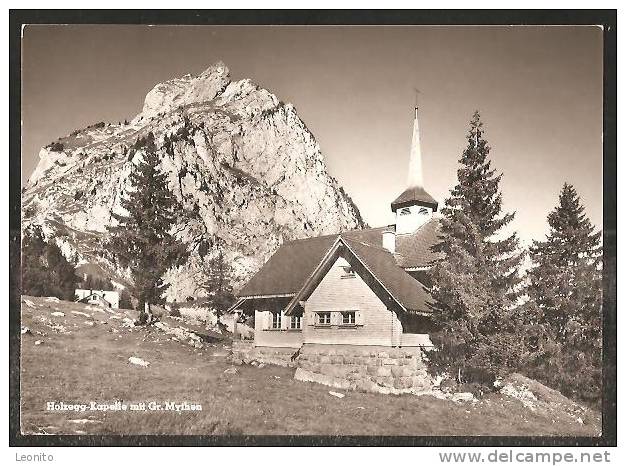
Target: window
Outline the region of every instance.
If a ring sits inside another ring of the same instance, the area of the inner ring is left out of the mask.
[[[342,312],[342,324],[345,325],[355,325],[356,323],[356,311],[345,311],[347,312]]]
[[[400,210],[400,215],[410,215],[411,213],[410,208],[406,207]]]
[[[302,316],[297,316],[293,315],[295,316],[291,316],[290,328],[293,329],[301,329]]]
[[[354,278],[355,274],[355,273],[352,267],[350,266],[342,266],[343,271],[344,273],[342,276],[342,278]]]
[[[317,323],[320,325],[330,325],[331,321],[331,313],[329,312],[318,312],[317,315]]]
[[[428,212],[429,212],[427,208],[422,207],[421,209],[420,207],[419,214],[424,215],[424,214],[428,214]]]
[[[281,327],[281,313],[279,312],[272,312],[271,315],[272,315],[272,319],[271,328],[274,329],[280,329]]]

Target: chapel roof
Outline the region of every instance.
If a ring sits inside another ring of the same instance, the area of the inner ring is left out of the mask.
[[[416,305],[423,309],[425,296],[422,285],[403,269],[428,267],[437,256],[431,247],[436,243],[439,229],[439,219],[433,218],[413,233],[396,236],[396,253],[392,254],[382,247],[382,233],[391,227],[382,227],[349,231],[338,234],[295,240],[284,243],[238,293],[239,298],[253,297],[294,295],[300,291],[324,257],[340,236],[364,264],[370,268],[372,273],[398,300],[403,302],[412,309]],[[415,294],[409,293],[409,288],[416,288]]]

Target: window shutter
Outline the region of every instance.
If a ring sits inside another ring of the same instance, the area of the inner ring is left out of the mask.
[[[284,329],[288,329],[290,326],[291,317],[285,315],[284,311],[281,311],[281,328]]]
[[[306,321],[306,325],[314,326],[316,323],[316,313],[311,311],[305,314]]]
[[[355,324],[358,325],[363,325],[363,316],[362,311],[357,310],[356,312],[355,310]]]
[[[339,312],[331,312],[331,325],[341,325],[342,321],[342,314]]]
[[[264,324],[263,329],[267,329],[271,328],[271,312],[267,311],[263,311],[264,319]]]

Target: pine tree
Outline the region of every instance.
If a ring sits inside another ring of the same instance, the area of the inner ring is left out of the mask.
[[[435,320],[442,326],[433,335],[433,341],[438,349],[431,357],[435,371],[447,371],[456,375],[460,382],[473,372],[494,375],[504,373],[515,366],[522,350],[518,342],[515,309],[520,280],[519,267],[523,256],[518,249],[518,240],[515,233],[503,238],[503,229],[515,218],[513,213],[502,213],[502,196],[499,186],[501,175],[494,170],[488,157],[490,149],[484,137],[479,113],[475,112],[470,123],[467,146],[460,159],[460,167],[457,172],[458,183],[453,189],[442,210],[440,243],[435,247],[443,256],[433,267],[432,272]]]
[[[528,272],[528,285],[527,290],[529,301],[526,306],[526,319],[539,329],[531,373],[567,394],[592,400],[599,398],[601,377],[602,317],[601,305],[602,293],[601,261],[602,257],[601,232],[595,232],[594,227],[586,216],[578,194],[571,184],[565,183],[560,193],[558,206],[548,215],[549,232],[544,241],[534,241],[530,249],[530,257],[534,265]]]
[[[24,236],[22,250],[22,293],[35,296],[54,296],[66,300],[73,300],[76,286],[80,279],[75,273],[75,267],[63,255],[60,249],[53,240],[46,243],[40,227],[36,226],[27,231]]]
[[[166,174],[159,169],[159,160],[156,150],[154,135],[150,132],[141,142],[142,157],[129,175],[130,185],[129,193],[121,199],[121,205],[129,215],[112,214],[119,224],[110,228],[111,236],[109,248],[120,266],[130,268],[133,284],[134,297],[138,298],[141,324],[151,319],[150,304],[163,303],[163,294],[167,287],[162,277],[169,268],[183,264],[188,254],[184,245],[170,232],[183,208],[168,187]]]

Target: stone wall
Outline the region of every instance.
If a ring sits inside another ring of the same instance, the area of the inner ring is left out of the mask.
[[[292,359],[299,349],[295,348],[269,347],[258,347],[254,346],[254,342],[248,341],[238,341],[234,340],[232,346],[232,352],[231,361],[235,364],[248,364],[254,361],[267,364],[273,364],[282,366],[293,367],[297,367],[297,358]]]
[[[253,342],[241,341],[233,341],[231,361],[235,364],[249,364],[253,361],[297,368],[294,376],[295,380],[314,382],[341,389],[387,394],[422,393],[432,390],[434,385],[432,377],[428,374],[423,350],[418,347],[396,348],[381,346],[338,345],[305,344],[300,349],[273,347],[255,347]]]
[[[432,378],[428,375],[423,350],[418,347],[404,348],[394,348],[378,346],[322,345],[311,345],[307,344],[302,347],[297,361],[296,380],[316,382],[341,389],[380,393],[412,393],[428,391],[433,387]]]

